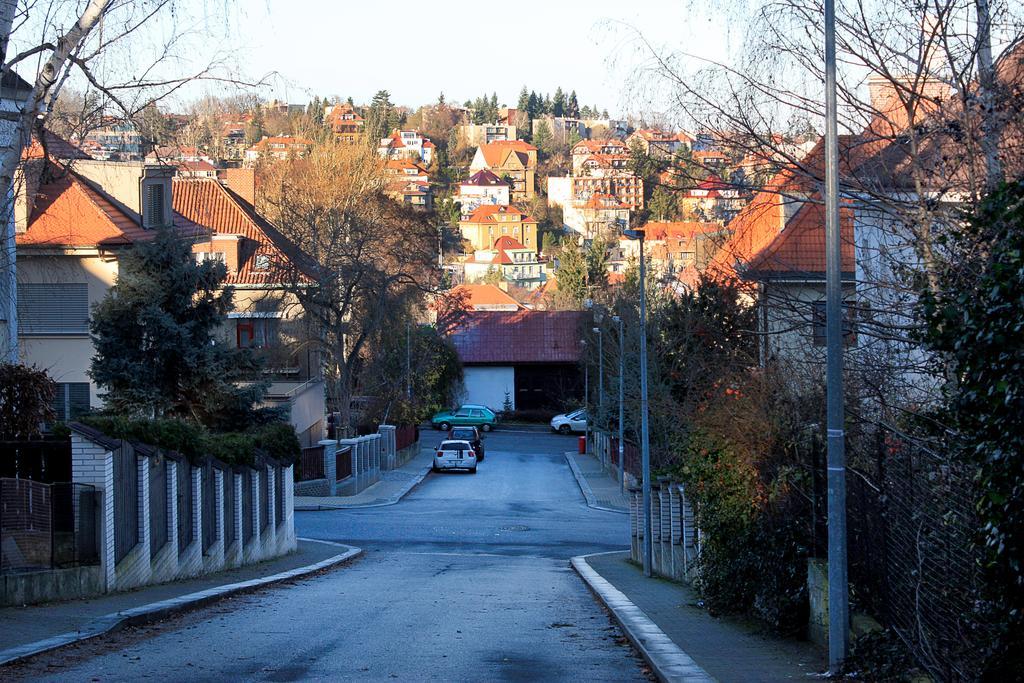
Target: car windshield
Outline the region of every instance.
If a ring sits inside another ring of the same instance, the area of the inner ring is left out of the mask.
[[[476,436],[475,430],[471,429],[454,429],[452,432],[452,438],[455,439],[474,440]]]
[[[579,419],[583,418],[585,414],[583,409],[578,409],[566,415],[567,419]]]

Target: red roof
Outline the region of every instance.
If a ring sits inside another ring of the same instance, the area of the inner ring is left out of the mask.
[[[138,241],[153,239],[156,231],[143,228],[136,218],[119,209],[107,196],[70,171],[58,168],[59,177],[41,185],[36,194],[37,198],[26,231],[15,236],[17,246],[48,247],[79,247],[88,248],[126,246]],[[206,233],[204,229],[176,214],[173,219],[175,227],[184,235],[198,235]]]
[[[51,159],[62,160],[84,160],[92,158],[73,144],[49,130],[44,130],[44,138],[48,154]],[[43,159],[43,147],[37,135],[33,134],[31,144],[22,150],[22,160]]]
[[[509,184],[501,179],[491,171],[487,169],[482,169],[468,178],[468,179],[459,184],[467,186],[491,186],[504,185],[508,186]]]
[[[825,273],[825,208],[818,197],[806,203],[788,222],[785,229],[747,263],[746,272],[763,275],[771,273],[785,274],[800,273],[817,276]],[[844,273],[853,273],[855,269],[855,255],[853,213],[850,207],[842,207],[840,213],[841,269]]]
[[[464,284],[453,288],[450,293],[458,300],[462,301],[466,310],[473,310],[478,307],[491,306],[513,306],[518,309],[522,307],[515,299],[494,285],[486,284]]]
[[[495,216],[497,214],[506,214],[517,217],[512,221],[507,222],[537,223],[536,219],[510,206],[485,204],[477,207],[465,222],[472,223],[497,223]]]
[[[579,362],[580,354],[580,330],[585,314],[578,311],[524,311],[515,312],[476,311],[467,313],[454,327],[449,336],[463,364],[482,364],[501,365],[524,364],[567,364]]]
[[[650,241],[662,240],[669,238],[690,240],[699,234],[713,233],[722,230],[721,224],[711,222],[687,221],[666,222],[657,221],[650,221],[645,226],[645,238]]]
[[[267,255],[280,268],[292,246],[276,229],[256,214],[248,204],[223,187],[219,181],[211,178],[176,178],[173,182],[173,204],[175,211],[220,235],[239,235],[250,243],[242,245],[237,272],[228,272],[227,284],[266,284],[271,277],[268,272],[254,270],[255,254]]]

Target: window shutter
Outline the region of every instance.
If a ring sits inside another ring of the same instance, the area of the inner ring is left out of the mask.
[[[147,182],[145,186],[146,190],[145,205],[144,207],[146,227],[155,227],[164,225],[166,223],[165,216],[165,188],[163,182]]]
[[[89,312],[88,289],[86,283],[20,283],[18,287],[18,297],[17,306],[20,332],[24,334],[87,334],[89,330]]]

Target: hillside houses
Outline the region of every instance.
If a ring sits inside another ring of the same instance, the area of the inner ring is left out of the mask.
[[[538,158],[538,148],[528,143],[517,140],[491,142],[479,145],[470,166],[471,174],[486,169],[490,171],[500,178],[511,183],[510,197],[512,202],[530,200],[535,194],[535,187]]]
[[[432,141],[425,137],[415,130],[394,130],[391,135],[380,140],[378,151],[381,157],[391,160],[409,160],[419,162],[428,167],[433,161],[435,147]]]

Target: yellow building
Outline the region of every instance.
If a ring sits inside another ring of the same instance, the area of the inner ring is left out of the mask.
[[[509,236],[520,242],[526,247],[536,251],[538,247],[538,221],[532,217],[513,206],[481,205],[465,220],[459,223],[463,238],[472,245],[471,251],[488,250],[494,249],[495,242],[503,236]]]

